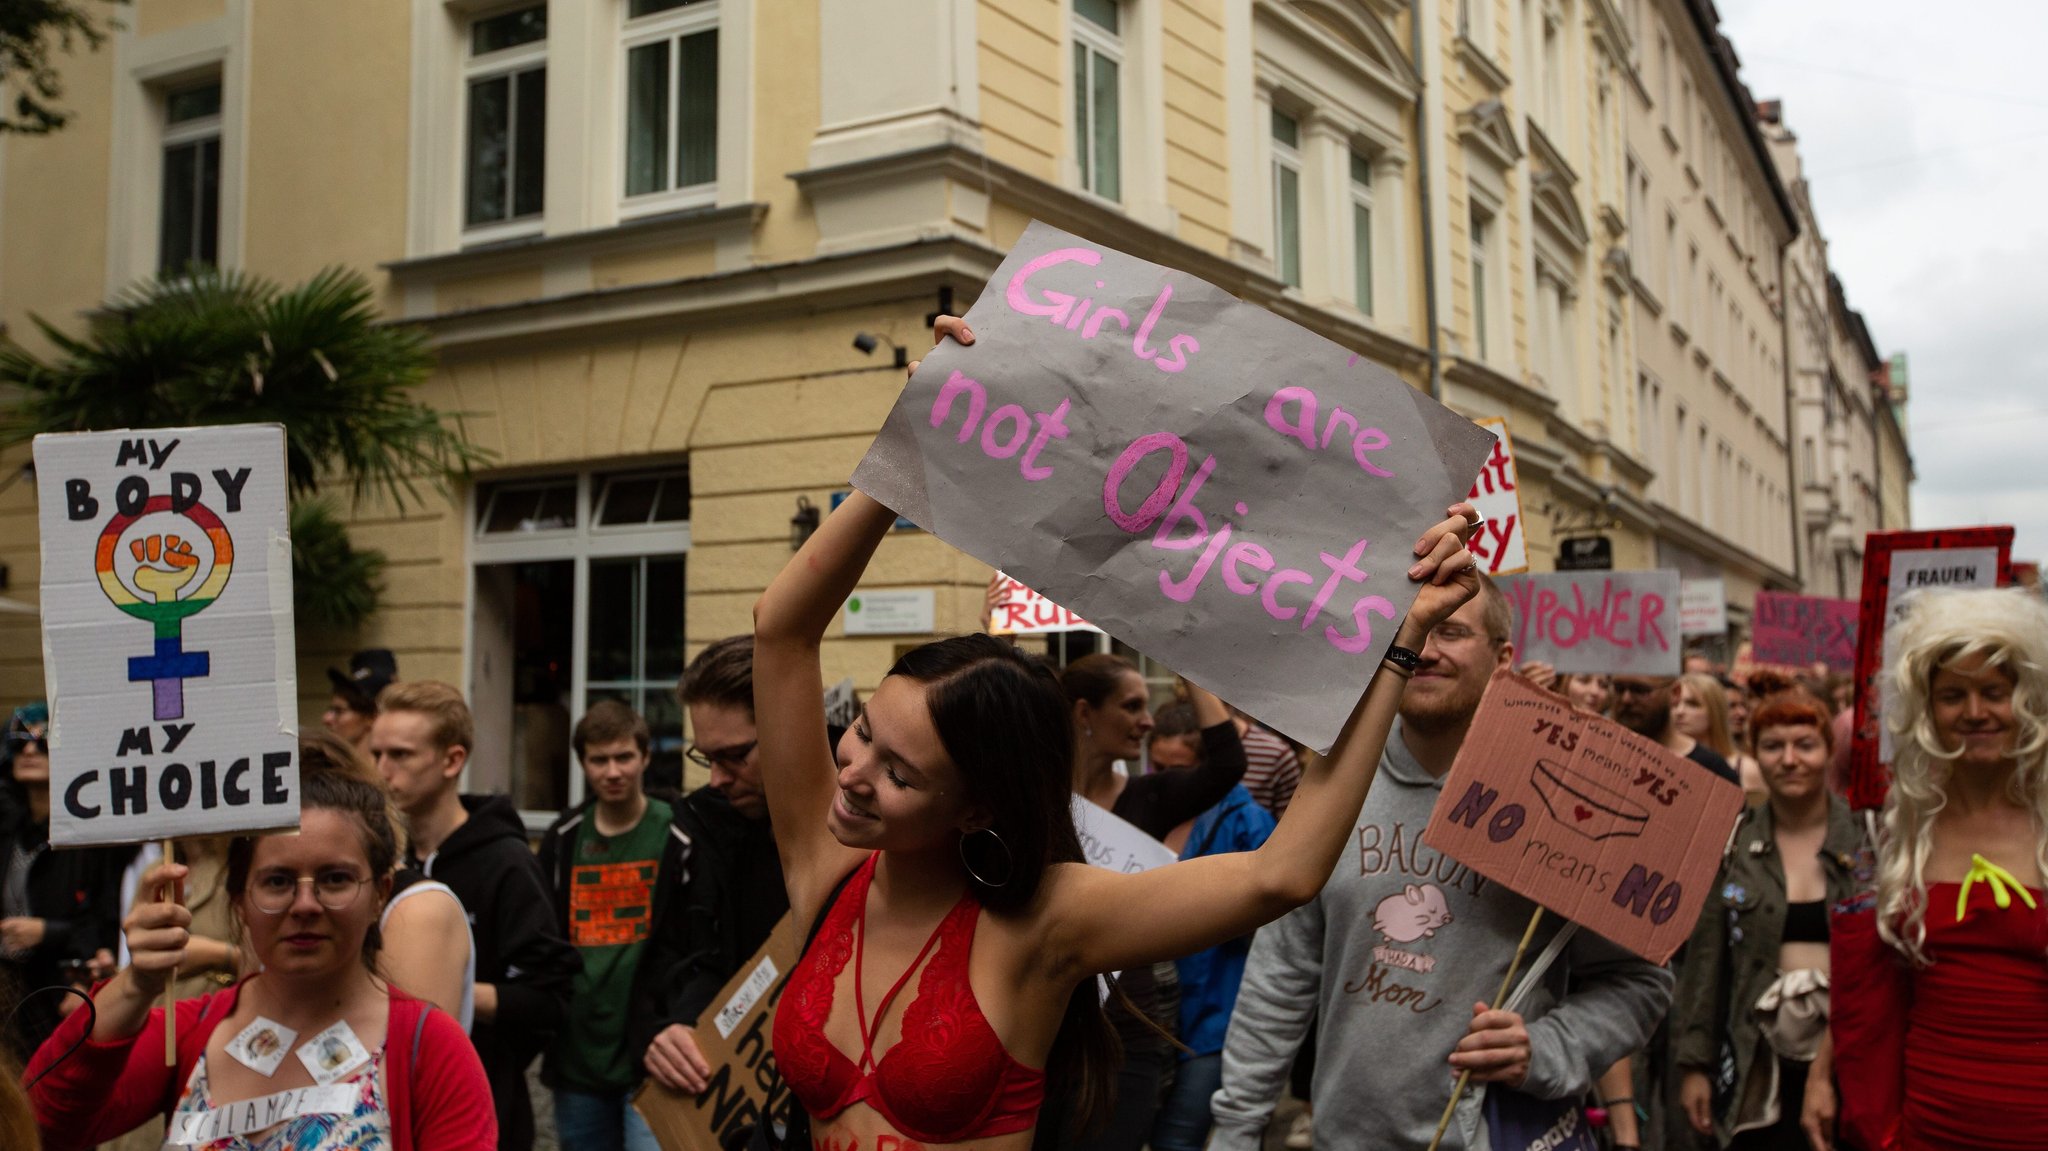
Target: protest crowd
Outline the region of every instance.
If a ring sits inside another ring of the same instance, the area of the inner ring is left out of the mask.
[[[854,708],[828,713],[819,647],[897,513],[857,491],[808,538],[754,608],[754,631],[704,645],[673,688],[709,783],[683,794],[649,780],[649,720],[616,700],[589,706],[570,737],[587,796],[532,841],[511,798],[461,790],[477,738],[469,703],[454,685],[404,678],[391,651],[367,650],[336,670],[322,728],[298,736],[298,831],[184,838],[169,859],[157,847],[52,848],[51,714],[41,703],[13,710],[0,773],[0,999],[7,1010],[0,1146],[264,1148],[727,1148],[880,1151],[947,1145],[1177,1151],[1269,1148],[2016,1148],[2048,1146],[2048,605],[2014,590],[1926,590],[1902,601],[1878,678],[1675,650],[1672,673],[1567,671],[1527,650],[1526,588],[1484,576],[1466,545],[1485,518],[1461,501],[1419,536],[1385,659],[1345,690],[1356,703],[1322,755],[1184,677],[1166,694],[1117,654],[1048,661],[1021,637],[982,632],[910,648]],[[1532,794],[1605,852],[1663,817],[1572,769],[1579,742],[1630,761],[1697,825],[1684,859],[1711,878],[1688,893],[1532,842],[1515,850],[1583,883],[1611,908],[1568,915],[1500,877],[1523,866],[1437,848],[1439,829],[1458,823],[1502,842],[1533,814],[1480,784],[1513,708],[1550,717]],[[1889,791],[1863,803],[1852,753],[1860,710],[1891,734]],[[1613,918],[1639,888],[1635,913],[1668,947]],[[940,343],[973,347],[966,323],[942,317]],[[1241,543],[1220,569],[1234,592],[1249,553]],[[735,1119],[743,1079],[765,1092]]]

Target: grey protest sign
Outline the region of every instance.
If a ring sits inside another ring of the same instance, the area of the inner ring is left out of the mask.
[[[1559,673],[1677,675],[1681,671],[1683,654],[1679,615],[1680,575],[1675,570],[1558,572],[1505,577],[1497,581],[1513,608],[1516,661],[1534,660],[1552,664]]]
[[[934,349],[910,382],[853,478],[854,485],[946,541],[994,565],[1312,748],[1329,748],[1416,594],[1406,575],[1414,540],[1469,490],[1494,436],[1334,343],[1192,277],[1034,222],[966,316],[978,343]]]

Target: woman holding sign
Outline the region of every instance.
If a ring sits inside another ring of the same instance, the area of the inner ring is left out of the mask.
[[[2048,603],[2019,589],[1919,592],[1886,642],[1898,654],[1885,673],[1897,702],[1886,717],[1895,742],[1875,896],[1838,909],[1833,921],[1834,1016],[1831,1043],[1814,1069],[1806,1100],[1806,1121],[1814,1146],[1828,1146],[1837,1101],[1826,1071],[1829,1054],[1836,1064],[1842,1132],[1863,1147],[1906,1150],[2039,1148],[2048,1129],[2048,894],[2042,890],[2048,873]]]
[[[1405,671],[1374,675],[1330,754],[1304,773],[1295,802],[1260,851],[1206,857],[1133,875],[1083,865],[1070,811],[1074,745],[1066,699],[1048,667],[982,634],[944,640],[907,652],[879,685],[836,750],[824,740],[820,644],[896,515],[858,491],[802,547],[756,605],[755,687],[760,759],[793,914],[818,929],[778,1003],[773,1050],[787,1082],[811,1116],[817,1147],[962,1143],[1011,1151],[1029,1146],[1051,1076],[1071,1079],[1084,1116],[1100,1111],[1115,1059],[1093,976],[1192,953],[1241,935],[1312,897],[1329,877],[1366,794],[1399,703]],[[1477,591],[1477,577],[1463,543],[1477,517],[1461,504],[1417,542],[1410,577],[1423,586],[1394,643],[1418,650],[1432,627]],[[959,319],[942,318],[935,333],[971,345],[973,336]]]
[[[497,1144],[491,1097],[478,1057],[456,1021],[377,978],[372,930],[391,886],[399,845],[385,792],[337,771],[315,769],[301,775],[301,826],[298,833],[236,839],[230,849],[226,883],[249,955],[261,972],[204,998],[177,1003],[175,1065],[167,1068],[162,992],[186,956],[191,912],[174,902],[139,903],[125,921],[131,964],[94,993],[94,1011],[75,1011],[38,1052],[27,1073],[46,1149],[90,1147],[169,1109],[171,1142],[210,1151],[279,1145],[299,1151],[489,1149]],[[144,879],[151,891],[181,885],[188,873],[184,865],[158,865]]]
[[[1828,1024],[1828,908],[1856,891],[1855,864],[1865,840],[1849,807],[1825,785],[1832,749],[1832,725],[1825,707],[1801,691],[1769,697],[1757,710],[1752,730],[1768,801],[1744,810],[1691,938],[1672,1011],[1673,1060],[1682,1075],[1681,1098],[1692,1127],[1728,1148],[1801,1151],[1807,1141],[1799,1126],[1808,1068]]]

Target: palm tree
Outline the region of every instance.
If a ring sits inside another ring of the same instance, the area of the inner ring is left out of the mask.
[[[18,444],[46,432],[275,422],[286,428],[286,471],[293,504],[295,606],[303,622],[341,627],[357,626],[375,611],[384,556],[352,548],[336,505],[316,497],[325,480],[346,488],[352,505],[379,494],[402,509],[418,499],[421,480],[440,491],[489,457],[462,436],[459,417],[441,413],[412,397],[434,367],[432,352],[419,329],[380,322],[367,279],[353,271],[332,268],[289,290],[253,274],[197,267],[139,284],[91,319],[85,336],[70,336],[39,316],[31,319],[56,351],[48,361],[0,336],[0,382],[15,392],[0,414],[0,446]]]

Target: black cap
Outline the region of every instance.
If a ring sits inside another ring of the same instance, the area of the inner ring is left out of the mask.
[[[349,699],[362,712],[375,712],[378,695],[397,678],[397,667],[394,653],[387,649],[369,649],[356,652],[350,657],[348,672],[330,667],[327,672],[336,693]]]

